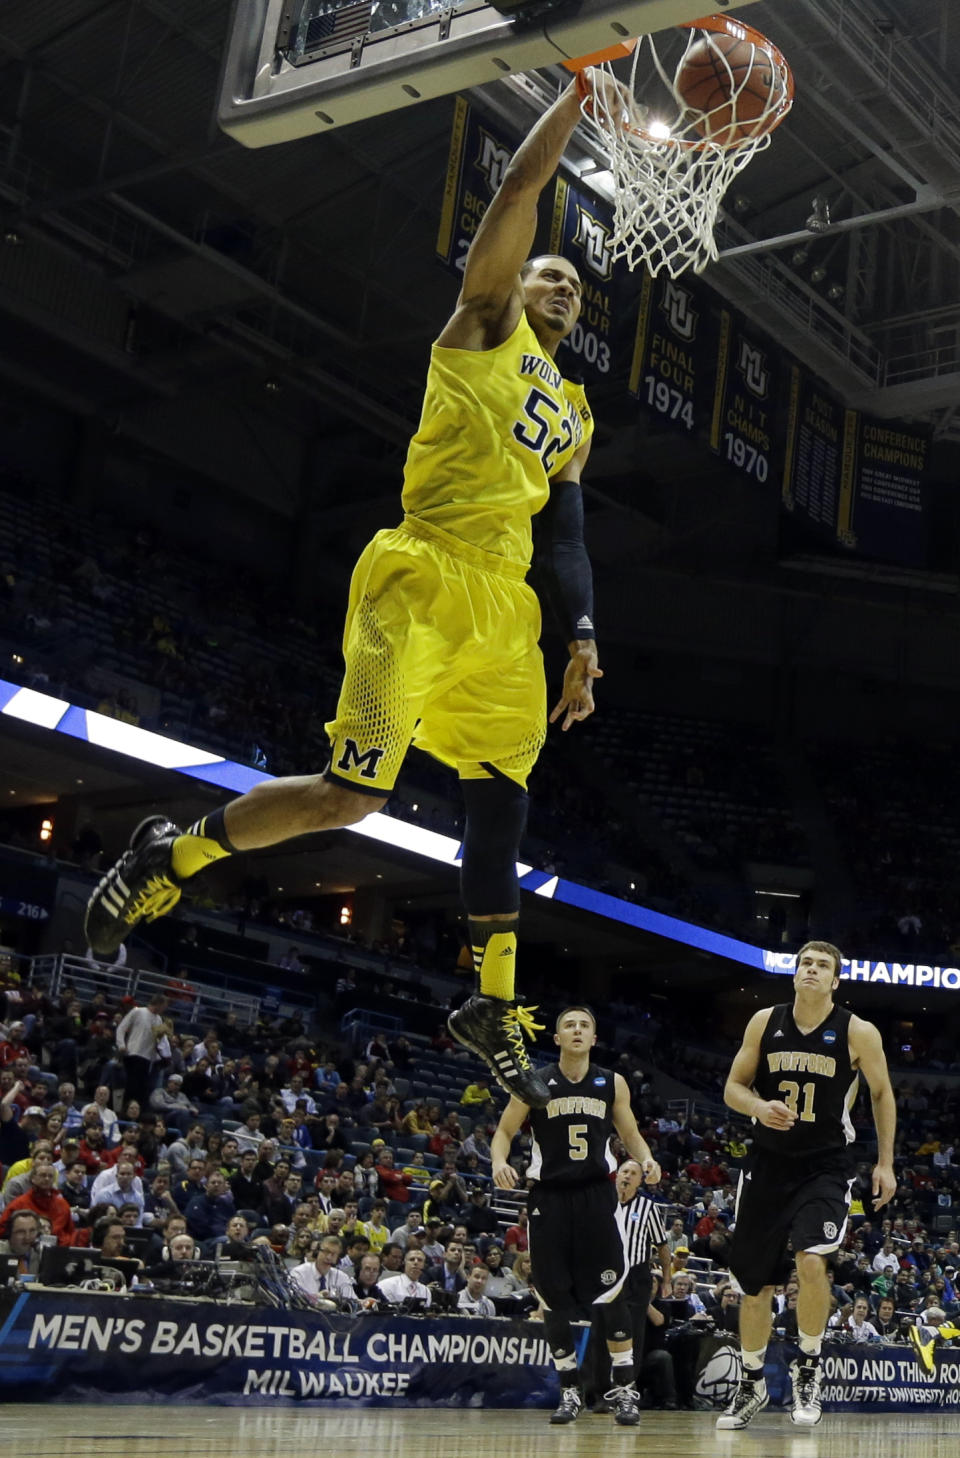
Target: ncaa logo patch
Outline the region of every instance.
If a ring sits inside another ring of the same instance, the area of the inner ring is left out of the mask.
[[[601,1274],[600,1278],[603,1285],[608,1286],[613,1284],[617,1278],[617,1273],[611,1269],[606,1269]]]
[[[838,1228],[833,1222],[824,1222],[823,1229],[824,1236],[827,1240],[831,1240],[835,1239],[838,1233]]]
[[[601,1087],[605,1085],[606,1081],[605,1077],[596,1077],[593,1081],[594,1086]]]
[[[832,1044],[836,1042],[837,1038],[837,1034],[835,1029],[827,1029],[822,1036],[822,1041],[826,1044]]]

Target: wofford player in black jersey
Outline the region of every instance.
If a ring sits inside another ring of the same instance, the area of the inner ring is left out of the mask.
[[[551,1096],[545,1108],[534,1109],[512,1096],[501,1118],[491,1144],[494,1183],[501,1189],[513,1189],[519,1175],[508,1162],[512,1141],[528,1118],[533,1132],[532,1158],[528,1170],[529,1245],[533,1284],[545,1306],[544,1330],[561,1380],[561,1401],[550,1422],[569,1423],[579,1415],[583,1404],[570,1319],[580,1314],[594,1319],[605,1336],[612,1361],[612,1389],[606,1394],[618,1423],[631,1426],[639,1420],[638,1395],[633,1385],[633,1357],[629,1310],[621,1292],[628,1272],[622,1235],[616,1221],[617,1197],[612,1177],[617,1165],[608,1145],[614,1128],[631,1157],[642,1167],[647,1184],[658,1184],[661,1171],[637,1127],[625,1078],[591,1062],[590,1052],[596,1042],[596,1020],[589,1008],[567,1007],[557,1020],[555,1042],[560,1048],[559,1062],[539,1070]]]
[[[800,1356],[791,1369],[793,1387],[792,1420],[807,1427],[820,1421],[820,1351],[831,1300],[825,1259],[845,1238],[854,1172],[852,1111],[862,1073],[870,1090],[879,1151],[872,1182],[875,1210],[890,1201],[897,1189],[892,1165],[896,1110],[880,1036],[876,1027],[833,1003],[843,956],[832,944],[813,940],[800,949],[795,967],[793,1003],[760,1010],[751,1018],[723,1092],[726,1104],[754,1121],[753,1147],[738,1190],[731,1269],[745,1292],[739,1317],[744,1377],[718,1428],[743,1428],[767,1402],[762,1366],[771,1328],[771,1300],[775,1284],[783,1280],[795,1261],[800,1289],[797,1310]]]

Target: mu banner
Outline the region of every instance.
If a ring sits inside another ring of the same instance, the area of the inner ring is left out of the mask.
[[[557,353],[558,364],[564,374],[571,375],[571,362],[588,379],[607,378],[615,366],[615,333],[625,265],[613,262],[611,237],[613,220],[612,208],[560,175],[556,182],[549,248],[549,252],[565,257],[577,267],[583,286],[581,316]]]
[[[630,391],[669,427],[689,434],[709,420],[715,373],[715,358],[709,300],[704,289],[685,278],[678,281],[663,275],[655,279],[648,274],[643,277],[629,384]]]
[[[738,317],[722,309],[717,355],[717,367],[710,437],[711,449],[734,467],[762,483],[767,481],[770,471],[773,436],[773,417],[779,382],[779,359],[767,344]]]
[[[462,97],[457,96],[436,251],[438,257],[455,273],[463,274],[467,252],[488,205],[499,187],[508,164],[517,146],[517,140],[477,114]]]

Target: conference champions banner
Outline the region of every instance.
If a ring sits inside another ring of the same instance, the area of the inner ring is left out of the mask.
[[[711,305],[706,294],[686,279],[679,281],[663,276],[656,279],[645,273],[642,284],[629,383],[630,392],[668,427],[690,435],[711,420],[716,362],[712,339]]]
[[[773,442],[773,418],[779,384],[779,358],[742,318],[725,309],[721,311],[710,441],[711,449],[733,467],[762,484],[769,477]]]
[[[907,565],[923,565],[927,547],[923,489],[930,437],[921,430],[847,411],[845,415],[843,475],[837,531],[838,539],[861,554]]]
[[[497,126],[479,116],[464,98],[458,96],[455,101],[454,117],[436,250],[438,258],[454,273],[463,274],[468,249],[490,201],[499,187],[508,164],[517,146],[517,141]]]
[[[613,340],[624,265],[616,266],[612,256],[613,211],[610,206],[560,175],[556,181],[549,247],[549,252],[570,260],[577,268],[583,284],[581,315],[570,334],[559,348],[557,362],[565,376],[571,375],[570,364],[573,360],[586,381],[605,379],[616,366],[613,351]]]
[[[539,1407],[555,1405],[559,1389],[541,1324],[505,1319],[344,1316],[241,1305],[156,1298],[85,1296],[0,1289],[0,1396],[6,1400],[148,1402],[175,1398],[186,1403],[374,1406]]]

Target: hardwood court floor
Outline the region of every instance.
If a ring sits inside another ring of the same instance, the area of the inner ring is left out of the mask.
[[[786,1413],[762,1413],[746,1431],[717,1433],[710,1413],[645,1413],[638,1428],[618,1428],[609,1416],[584,1415],[571,1427],[550,1427],[546,1411],[415,1409],[359,1409],[346,1413],[336,1409],[244,1408],[202,1406],[10,1405],[2,1408],[4,1450],[17,1458],[205,1458],[453,1458],[560,1458],[614,1458],[629,1454],[648,1458],[818,1458],[897,1458],[929,1458],[957,1451],[958,1415],[835,1414],[825,1416],[818,1427],[807,1433],[793,1428]]]

